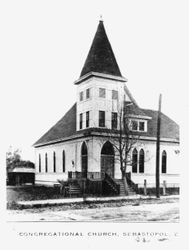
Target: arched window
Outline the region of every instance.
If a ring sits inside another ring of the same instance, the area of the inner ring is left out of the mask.
[[[53,153],[53,169],[55,173],[56,171],[56,155],[54,151]]]
[[[137,173],[137,169],[138,155],[138,150],[137,152],[136,147],[133,151],[132,156],[132,171],[133,173]]]
[[[48,172],[48,157],[46,152],[45,157],[45,172]]]
[[[41,172],[41,155],[39,153],[39,172]]]
[[[162,152],[162,173],[167,173],[167,154],[165,150]]]
[[[139,173],[144,173],[144,151],[142,148],[139,153]]]
[[[65,151],[63,149],[62,156],[62,164],[63,172],[65,172]]]
[[[87,146],[85,142],[83,142],[81,149],[81,164],[82,176],[83,178],[87,178],[88,168],[88,153]]]

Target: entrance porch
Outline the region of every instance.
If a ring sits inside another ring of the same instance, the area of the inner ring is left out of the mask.
[[[70,195],[72,188],[76,194],[76,189],[80,193],[90,195],[125,195],[125,189],[123,181],[121,177],[121,173],[119,169],[119,164],[115,160],[115,156],[114,147],[110,141],[106,141],[102,144],[103,143],[95,139],[87,141],[83,141],[80,147],[80,160],[79,157],[77,163],[82,164],[76,168],[80,171],[68,171],[68,183],[70,183]],[[129,172],[127,175],[128,193],[134,194],[137,190],[137,186],[131,181],[131,175]]]
[[[112,195],[117,195],[124,196],[126,195],[125,190],[124,184],[122,179],[116,179],[111,177],[108,173],[100,172],[87,172],[87,175],[84,175],[83,172],[68,172],[68,183],[70,183],[70,192],[68,192],[69,197],[70,196],[72,195],[72,190],[74,190],[73,193],[78,191],[78,193],[80,193],[84,195],[98,195],[102,196],[107,195],[107,196]],[[138,188],[137,184],[133,183],[131,179],[131,174],[127,172],[126,177],[128,186],[127,189],[127,193],[130,195],[136,194]]]

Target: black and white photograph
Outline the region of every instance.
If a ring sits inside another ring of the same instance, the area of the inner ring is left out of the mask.
[[[186,166],[182,162],[182,133],[183,118],[188,112],[187,93],[184,89],[188,79],[186,58],[188,50],[187,24],[189,20],[185,1],[138,1],[108,1],[104,0],[88,1],[84,0],[74,1],[2,1],[1,6],[3,61],[2,65],[3,109],[4,120],[2,142],[5,152],[1,166],[3,173],[2,189],[5,189],[5,211],[1,213],[7,233],[25,242],[35,239],[32,244],[37,244],[37,240],[55,240],[59,242],[70,241],[77,246],[77,240],[84,243],[87,249],[95,249],[94,242],[100,247],[100,242],[105,241],[113,247],[119,241],[119,247],[127,243],[142,246],[158,243],[161,247],[167,244],[179,245],[182,221],[180,200],[183,196],[182,175]]]

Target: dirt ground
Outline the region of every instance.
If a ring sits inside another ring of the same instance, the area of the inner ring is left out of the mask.
[[[62,206],[64,205],[49,207],[28,209],[18,210],[7,210],[7,221],[87,221],[96,222],[100,221],[125,222],[179,222],[179,198],[169,198],[160,200],[147,200],[143,201],[121,202],[93,204],[89,204],[66,206]]]

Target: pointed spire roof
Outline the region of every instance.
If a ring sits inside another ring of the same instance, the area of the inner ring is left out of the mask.
[[[116,61],[112,48],[105,31],[104,25],[102,20],[100,20],[97,30],[90,49],[86,60],[82,70],[80,76],[81,77],[87,74],[87,73],[94,72],[112,75],[122,77],[119,67]]]

